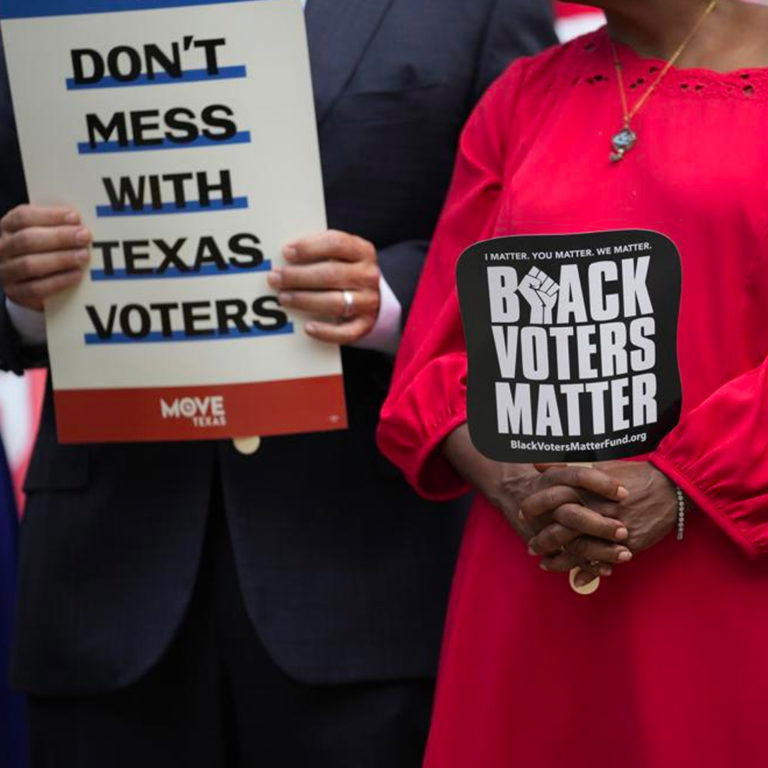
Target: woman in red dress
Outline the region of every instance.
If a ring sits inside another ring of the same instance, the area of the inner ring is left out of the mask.
[[[464,131],[455,177],[403,341],[392,391],[383,412],[379,444],[422,494],[439,500],[479,487],[456,576],[426,767],[431,768],[756,768],[768,765],[768,605],[768,9],[734,0],[603,0],[609,28],[513,65],[488,93]],[[595,470],[550,470],[541,475],[531,466],[498,464],[480,456],[468,441],[466,425],[466,353],[454,282],[456,258],[467,246],[486,238],[515,234],[554,234],[637,228],[659,231],[675,241],[682,257],[683,279],[678,351],[684,394],[682,420],[654,453],[640,461],[597,464]],[[592,597],[577,596],[561,572],[583,560],[619,563]],[[594,506],[608,514],[601,530],[581,507],[569,519],[558,514],[579,482],[603,491],[616,502]],[[685,539],[676,542],[676,485],[690,501]],[[637,139],[631,148],[611,141],[627,122]],[[566,551],[538,562],[526,552],[532,540],[532,553],[547,554],[562,542]],[[622,108],[620,74],[630,120]],[[533,491],[555,485],[547,497]],[[523,501],[527,522],[517,519]]]

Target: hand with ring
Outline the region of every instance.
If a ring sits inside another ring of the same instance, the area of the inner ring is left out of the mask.
[[[349,233],[331,230],[322,233],[305,237],[286,245],[282,252],[288,265],[274,270],[268,277],[268,284],[277,292],[281,306],[311,314],[315,317],[304,326],[307,334],[319,340],[339,344],[350,344],[358,341],[372,330],[377,320],[380,307],[380,277],[376,249],[372,243]]]

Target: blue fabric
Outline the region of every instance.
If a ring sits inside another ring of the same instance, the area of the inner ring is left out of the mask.
[[[26,764],[26,725],[24,721],[24,706],[22,698],[9,690],[9,662],[11,627],[16,588],[18,522],[11,480],[3,447],[0,441],[0,768],[23,768]]]

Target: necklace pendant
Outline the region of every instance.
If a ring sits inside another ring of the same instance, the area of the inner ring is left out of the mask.
[[[611,142],[614,152],[610,155],[611,162],[616,163],[623,159],[626,153],[632,149],[636,145],[638,137],[633,130],[626,125],[622,130],[613,136]]]

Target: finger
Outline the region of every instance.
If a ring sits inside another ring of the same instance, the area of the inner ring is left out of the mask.
[[[6,214],[0,221],[0,228],[5,232],[12,234],[31,227],[47,227],[79,224],[82,220],[78,211],[68,207],[33,206],[24,204],[16,207]]]
[[[559,523],[553,523],[545,528],[529,540],[529,554],[533,556],[539,555],[548,556],[559,553],[562,549],[580,536],[578,532],[567,528]]]
[[[570,486],[563,485],[544,488],[531,494],[521,503],[519,516],[522,521],[531,521],[544,514],[552,512],[562,505],[569,503],[581,503],[582,500],[577,489]]]
[[[566,551],[566,552],[543,558],[540,564],[541,569],[550,573],[567,573],[574,568],[580,568],[591,575],[590,581],[599,576],[610,576],[613,572],[613,568],[610,564],[597,562],[591,563]]]
[[[7,236],[0,245],[0,260],[10,259],[31,254],[51,253],[56,251],[75,250],[85,247],[91,242],[92,238],[91,232],[86,228],[73,226],[58,226],[56,227],[35,227],[27,228]]]
[[[343,292],[336,290],[331,291],[311,291],[281,292],[278,296],[281,306],[313,314],[322,317],[342,318],[346,309]],[[379,299],[378,294],[371,291],[354,291],[351,318],[363,315],[376,316],[379,308]]]
[[[268,277],[268,282],[272,288],[279,291],[292,292],[296,290],[378,290],[380,273],[376,264],[349,264],[337,261],[324,261],[319,263],[285,267],[274,270]]]
[[[603,563],[613,564],[630,562],[633,558],[632,552],[625,547],[602,540],[589,537],[580,537],[568,545],[568,553],[587,562],[597,561]]]
[[[286,245],[283,251],[284,258],[290,263],[301,264],[308,264],[331,259],[345,262],[370,261],[375,261],[376,252],[374,246],[369,242],[357,236],[336,230],[329,230],[322,233],[306,237]]]
[[[368,318],[360,317],[344,323],[339,324],[314,321],[306,324],[305,330],[309,336],[322,341],[337,344],[350,344],[358,341],[366,335],[373,326],[373,322]]]
[[[615,519],[607,517],[579,504],[573,503],[566,503],[557,508],[553,514],[554,520],[567,528],[580,533],[602,539],[614,541],[623,541],[629,538],[629,532],[623,523]]]
[[[628,562],[632,557],[622,559],[618,556],[626,548],[611,544],[613,540],[619,541],[628,538],[628,532],[618,523],[623,529],[624,533],[620,538],[615,535],[603,536],[599,534],[585,538],[585,532],[576,527],[566,525],[559,521],[546,527],[529,541],[529,554],[550,556],[564,547],[568,548],[569,553],[582,557],[587,560],[602,560],[606,562]],[[588,552],[583,551],[584,542],[600,541],[610,547],[611,556],[604,558],[591,546]],[[600,530],[600,525],[594,524],[594,530]],[[591,510],[585,510],[591,514]],[[557,511],[554,518],[557,519]],[[609,521],[615,523],[618,521]]]
[[[544,482],[550,485],[567,485],[585,490],[613,501],[621,501],[627,498],[628,492],[619,482],[600,470],[591,467],[579,466],[565,466],[546,469],[539,478],[539,482]]]
[[[34,280],[16,284],[6,292],[6,296],[12,301],[22,306],[28,306],[39,309],[45,300],[66,289],[73,287],[82,281],[83,273],[81,269],[61,273],[38,280]]]
[[[74,251],[60,251],[53,253],[38,254],[22,256],[0,263],[0,281],[6,287],[15,283],[44,278],[60,273],[82,268],[89,260],[90,256],[87,248]]]

